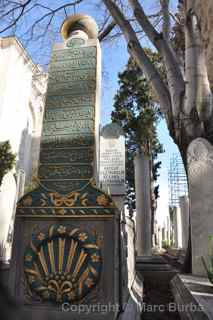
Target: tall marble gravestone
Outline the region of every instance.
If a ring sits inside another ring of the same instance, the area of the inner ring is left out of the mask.
[[[212,215],[213,202],[213,146],[206,140],[202,138],[197,138],[191,142],[188,148],[187,156],[188,168],[189,193],[190,207],[191,232],[192,252],[192,271],[193,275],[206,276],[206,272],[201,259],[202,255],[208,264],[211,257],[212,260],[212,245],[210,242],[213,236],[213,213]]]
[[[66,19],[61,28],[61,32],[65,40],[63,44],[58,44],[54,46],[49,69],[49,76],[40,155],[40,161],[38,173],[39,179],[39,184],[37,188],[20,199],[17,207],[11,267],[11,287],[13,295],[18,298],[28,319],[63,319],[114,319],[117,310],[108,307],[115,304],[119,301],[118,292],[119,267],[118,232],[119,214],[111,198],[95,186],[98,148],[97,140],[99,123],[98,119],[100,86],[100,50],[97,38],[97,25],[89,16],[76,15]]]

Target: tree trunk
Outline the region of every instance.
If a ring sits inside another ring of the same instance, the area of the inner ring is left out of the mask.
[[[137,36],[133,27],[117,4],[112,0],[103,0],[112,17],[123,33],[128,45],[128,50],[130,54],[145,73],[148,79],[153,86],[158,96],[161,110],[165,117],[170,134],[179,148],[187,175],[187,150],[190,143],[199,136],[213,141],[213,99],[207,72],[207,67],[205,59],[205,49],[202,41],[200,23],[195,11],[195,0],[185,0],[181,2],[184,14],[185,24],[184,29],[185,45],[184,70],[179,62],[175,52],[169,39],[169,31],[168,0],[159,0],[162,6],[163,20],[163,31],[161,34],[153,27],[144,11],[140,1],[136,0],[130,0],[128,1],[133,14],[138,25],[143,31],[162,57],[165,65],[167,78],[167,83],[165,83],[161,76],[145,53],[140,41]],[[191,245],[190,238],[185,263],[184,271],[190,271],[191,267]]]

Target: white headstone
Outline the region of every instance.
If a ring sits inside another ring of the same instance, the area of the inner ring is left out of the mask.
[[[206,276],[206,273],[201,261],[201,255],[207,260],[208,258],[208,237],[213,235],[213,147],[209,142],[202,138],[198,138],[191,143],[188,148],[188,168],[189,190],[190,209],[191,227],[192,253],[192,271],[194,275]]]
[[[125,139],[121,128],[117,124],[113,123],[103,127],[101,131],[100,142],[100,174],[99,179],[101,187],[112,195],[123,195],[125,192]]]

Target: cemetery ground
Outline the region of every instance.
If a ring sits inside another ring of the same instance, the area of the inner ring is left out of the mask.
[[[147,263],[147,267],[143,266],[143,270],[139,271],[144,278],[144,291],[142,312],[141,319],[146,320],[166,320],[168,319],[177,320],[181,319],[177,311],[177,306],[174,299],[171,289],[170,282],[174,275],[180,272],[182,266],[176,259],[171,256],[166,254],[160,255],[155,255],[151,257],[149,263]],[[151,259],[154,262],[150,263]]]

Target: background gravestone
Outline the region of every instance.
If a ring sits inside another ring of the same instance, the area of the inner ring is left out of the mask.
[[[209,142],[202,138],[198,138],[191,143],[188,149],[188,168],[190,209],[191,229],[192,251],[192,271],[194,275],[206,276],[206,273],[201,261],[201,255],[207,260],[208,256],[208,249],[209,245],[208,237],[213,235],[213,163],[213,147]]]
[[[107,319],[114,319],[119,310],[109,306],[115,306],[119,301],[119,213],[110,197],[101,190],[96,187],[94,179],[97,175],[97,164],[98,144],[97,140],[99,123],[100,67],[100,50],[97,38],[97,25],[89,16],[76,15],[67,18],[62,26],[61,32],[66,41],[62,44],[58,44],[54,46],[49,69],[49,78],[41,144],[38,187],[25,195],[20,199],[17,206],[10,277],[11,290],[23,308],[23,312],[27,319]],[[63,303],[67,303],[66,312],[63,308]]]
[[[189,200],[188,196],[182,196],[180,197],[179,198],[179,203],[181,216],[182,234],[182,248],[186,250],[188,246],[189,234]]]
[[[183,232],[183,228],[182,217],[181,208],[178,206],[174,208],[174,222],[173,220],[174,226],[174,244],[175,248],[182,248],[183,243],[182,239]]]
[[[112,195],[121,195],[125,194],[125,139],[124,134],[121,127],[115,123],[111,123],[103,127],[101,131],[100,140],[100,184],[103,189],[107,191]]]
[[[147,256],[151,255],[151,245],[152,247],[151,240],[151,180],[150,161],[150,156],[145,154],[141,151],[137,151],[134,158],[135,181],[136,203],[136,244],[137,256],[147,255]]]

